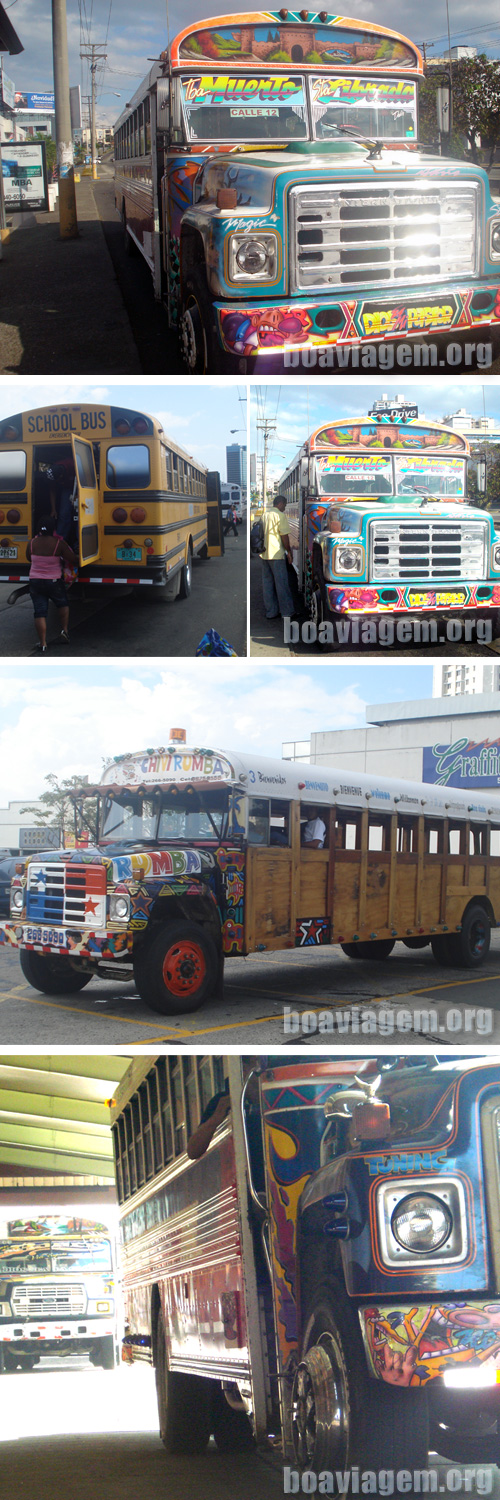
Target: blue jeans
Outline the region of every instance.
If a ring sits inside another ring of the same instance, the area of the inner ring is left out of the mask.
[[[268,619],[275,618],[280,615],[290,617],[294,612],[294,603],[288,579],[286,558],[269,561],[262,558],[262,579],[263,597],[265,612]]]

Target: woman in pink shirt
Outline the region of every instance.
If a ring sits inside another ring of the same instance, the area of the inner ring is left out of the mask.
[[[46,639],[47,619],[49,600],[56,604],[61,624],[60,640],[64,645],[69,643],[68,625],[69,619],[69,606],[62,571],[63,561],[74,566],[79,560],[68,544],[56,531],[57,522],[55,516],[48,515],[41,518],[37,533],[27,545],[27,557],[30,562],[29,588],[34,610],[35,625],[38,637],[39,649],[42,653],[47,650]]]

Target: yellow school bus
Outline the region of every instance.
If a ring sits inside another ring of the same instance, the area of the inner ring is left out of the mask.
[[[193,557],[221,555],[220,479],[166,435],[159,421],[142,412],[116,406],[69,403],[22,412],[0,422],[0,581],[27,581],[26,547],[45,513],[57,514],[59,530],[78,555],[78,579],[85,584],[165,586],[172,598],[190,594]]]

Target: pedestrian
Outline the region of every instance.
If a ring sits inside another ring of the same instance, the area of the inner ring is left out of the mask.
[[[46,640],[47,618],[49,601],[53,602],[58,610],[61,627],[60,638],[62,644],[69,644],[69,606],[62,571],[63,562],[71,566],[77,565],[78,559],[68,544],[56,531],[56,518],[50,514],[41,518],[36,536],[27,545],[27,558],[30,563],[29,590],[33,605],[35,625],[38,637],[38,648],[43,654],[47,649]]]
[[[229,530],[232,528],[235,536],[238,537],[238,534],[236,522],[236,515],[234,510],[230,506],[227,511],[223,529],[223,535],[225,536],[229,534]]]
[[[263,517],[265,548],[261,556],[263,597],[265,612],[268,619],[293,616],[295,607],[287,572],[287,562],[292,565],[292,556],[285,514],[287,500],[285,495],[278,495],[270,509],[265,512]]]

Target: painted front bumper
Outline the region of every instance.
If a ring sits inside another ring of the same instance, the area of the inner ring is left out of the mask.
[[[414,1387],[422,1386],[439,1377],[445,1380],[448,1372],[462,1371],[460,1384],[472,1390],[482,1384],[496,1385],[500,1366],[500,1302],[468,1302],[420,1305],[416,1301],[412,1304],[372,1305],[359,1310],[361,1330],[370,1371],[373,1376],[393,1386]]]
[[[448,583],[440,581],[439,587],[431,588],[424,584],[387,584],[373,585],[369,583],[349,584],[325,584],[328,608],[332,614],[353,615],[395,614],[400,613],[420,615],[426,612],[455,614],[459,610],[480,612],[500,608],[500,583],[479,583],[453,580]]]
[[[85,1319],[54,1320],[36,1321],[32,1320],[25,1322],[18,1320],[0,1323],[0,1342],[34,1345],[44,1343],[58,1342],[62,1340],[85,1340],[113,1335],[114,1331],[113,1318],[104,1317]]]
[[[271,298],[265,303],[252,302],[215,303],[220,343],[224,351],[233,355],[263,357],[278,353],[339,345],[344,346],[425,338],[445,333],[457,335],[500,324],[500,286],[498,280],[492,279],[471,285],[457,285],[447,288],[432,288],[428,294],[412,295],[411,291],[379,297],[370,294],[365,297],[344,299],[320,297],[284,300]]]
[[[111,931],[106,929],[76,931],[60,929],[64,941],[55,943],[52,939],[54,930],[45,926],[30,924],[25,921],[7,921],[0,923],[0,945],[17,949],[30,950],[52,956],[58,954],[68,957],[80,957],[96,961],[103,960],[115,960],[132,949],[133,937],[131,933]]]

